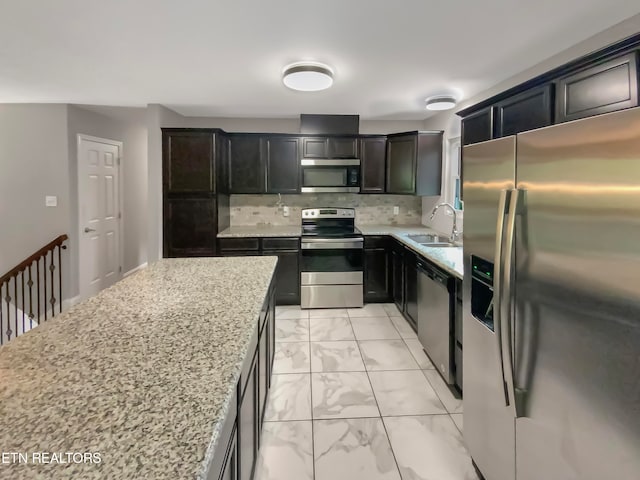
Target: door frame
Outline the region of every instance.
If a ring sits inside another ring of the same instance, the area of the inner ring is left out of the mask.
[[[83,141],[88,141],[110,145],[118,148],[118,157],[116,163],[116,167],[118,175],[118,193],[117,197],[119,217],[118,220],[118,254],[119,268],[117,274],[117,282],[123,278],[123,263],[124,257],[123,252],[124,248],[123,221],[124,216],[123,209],[122,167],[123,155],[123,142],[79,133],[78,132],[76,145],[77,149],[76,155],[77,167],[76,195],[77,205],[77,220],[76,231],[78,235],[78,294],[81,300],[87,299],[87,294],[81,283],[81,273],[83,264],[83,260],[80,254],[80,244],[82,240],[83,228],[83,223],[81,220],[81,214],[80,183],[86,168],[81,160],[81,147]]]

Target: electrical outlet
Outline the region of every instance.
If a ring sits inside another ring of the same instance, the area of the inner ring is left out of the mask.
[[[283,209],[283,215],[284,217],[288,217],[290,214],[290,208],[288,206],[284,206]]]
[[[394,206],[393,210],[393,214],[396,215],[400,214],[399,213],[399,206]]]
[[[45,196],[45,206],[48,207],[57,207],[57,196]]]

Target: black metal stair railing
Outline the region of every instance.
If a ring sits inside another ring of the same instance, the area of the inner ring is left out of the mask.
[[[62,311],[62,259],[61,250],[67,248],[64,242],[69,239],[65,233],[46,245],[5,274],[0,277],[0,345],[33,328],[42,322]]]

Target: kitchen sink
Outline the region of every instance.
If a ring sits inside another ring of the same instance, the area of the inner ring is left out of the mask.
[[[434,234],[408,234],[406,237],[412,240],[421,245],[431,247],[454,247],[459,246],[455,244],[450,242],[447,236],[440,235]]]
[[[407,236],[409,239],[421,244],[444,243],[449,243],[447,237],[439,235],[433,234],[408,234]]]

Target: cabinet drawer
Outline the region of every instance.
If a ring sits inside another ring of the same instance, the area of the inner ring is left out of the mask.
[[[254,250],[257,252],[259,249],[259,238],[220,238],[219,243],[220,249],[222,253],[228,252],[239,251],[243,251]]]
[[[389,236],[365,236],[364,239],[364,249],[386,248],[389,244]]]
[[[299,250],[299,238],[295,237],[291,237],[287,238],[263,238],[262,241],[263,250]]]
[[[636,106],[638,102],[638,74],[636,53],[634,52],[585,69],[576,73],[562,77],[556,81],[556,116],[557,122],[563,122],[614,111]]]

